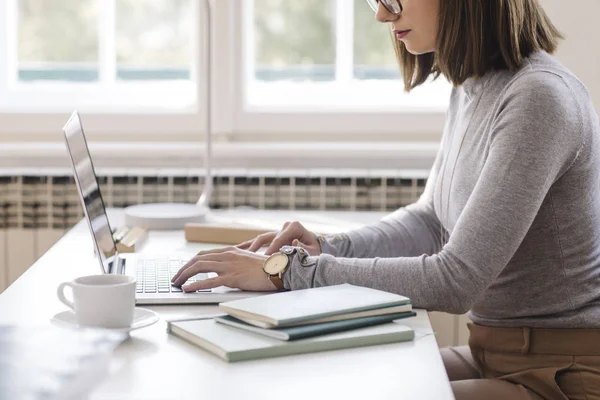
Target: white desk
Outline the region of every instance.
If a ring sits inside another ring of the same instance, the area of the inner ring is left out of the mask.
[[[113,374],[93,392],[90,399],[262,399],[310,399],[323,398],[346,399],[454,399],[426,312],[418,309],[418,317],[405,321],[416,331],[416,340],[409,342],[292,356],[229,364],[200,349],[166,333],[166,322],[162,320],[150,327],[133,332],[131,338],[115,350],[111,367]],[[65,308],[54,295],[58,284],[82,275],[99,273],[98,263],[94,260],[88,228],[83,220],[65,236],[20,278],[0,296],[0,324],[37,325],[48,324],[51,317]],[[325,220],[333,224],[342,218],[359,223],[368,223],[379,218],[382,213],[310,212],[260,212],[236,211],[235,215],[261,219],[265,216],[278,226],[290,219],[309,221]],[[142,251],[146,253],[172,252],[191,253],[208,246],[186,243],[182,231],[152,232]],[[151,307],[165,319],[217,313],[216,306],[157,306]],[[111,221],[119,223],[123,216],[118,210],[111,213]],[[232,216],[234,212],[214,212],[222,216]],[[340,224],[346,228],[352,225]]]

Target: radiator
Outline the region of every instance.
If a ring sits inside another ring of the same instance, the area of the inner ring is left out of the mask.
[[[213,172],[213,194],[209,203],[213,209],[228,209],[243,206],[261,209],[316,210],[356,210],[391,211],[416,201],[423,191],[428,171],[416,170],[233,170],[222,169]],[[84,216],[70,170],[11,170],[0,171],[0,293],[16,279],[46,251],[68,230]],[[124,207],[134,204],[160,202],[196,202],[202,190],[203,170],[123,170],[99,169],[98,173],[101,190],[107,207]]]

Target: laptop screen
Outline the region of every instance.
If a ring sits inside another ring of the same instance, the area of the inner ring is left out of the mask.
[[[72,162],[75,180],[78,188],[84,211],[90,227],[102,268],[105,273],[110,273],[110,265],[116,253],[116,249],[97,178],[84,134],[79,114],[75,111],[63,129],[69,154]]]

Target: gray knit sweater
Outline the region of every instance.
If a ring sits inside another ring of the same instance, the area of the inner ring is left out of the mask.
[[[583,84],[549,54],[540,51],[530,57],[518,72],[490,72],[480,79],[471,79],[453,90],[441,145],[422,196],[416,203],[400,209],[373,225],[325,238],[322,255],[309,257],[303,263],[296,257],[284,275],[284,286],[293,289],[348,283],[375,288],[408,296],[416,307],[461,314],[470,310],[469,316],[476,323],[493,326],[568,327],[600,327],[600,131],[598,118],[589,95]],[[447,240],[441,246],[440,223]]]

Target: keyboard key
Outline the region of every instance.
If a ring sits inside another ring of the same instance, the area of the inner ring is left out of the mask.
[[[136,271],[136,275],[138,282],[136,285],[136,293],[170,293],[168,292],[180,293],[184,291],[180,288],[171,286],[171,279],[180,269],[186,263],[182,260],[178,259],[165,259],[157,260],[139,259]],[[194,277],[187,282],[187,284],[206,278],[206,274],[199,274],[199,277]]]

